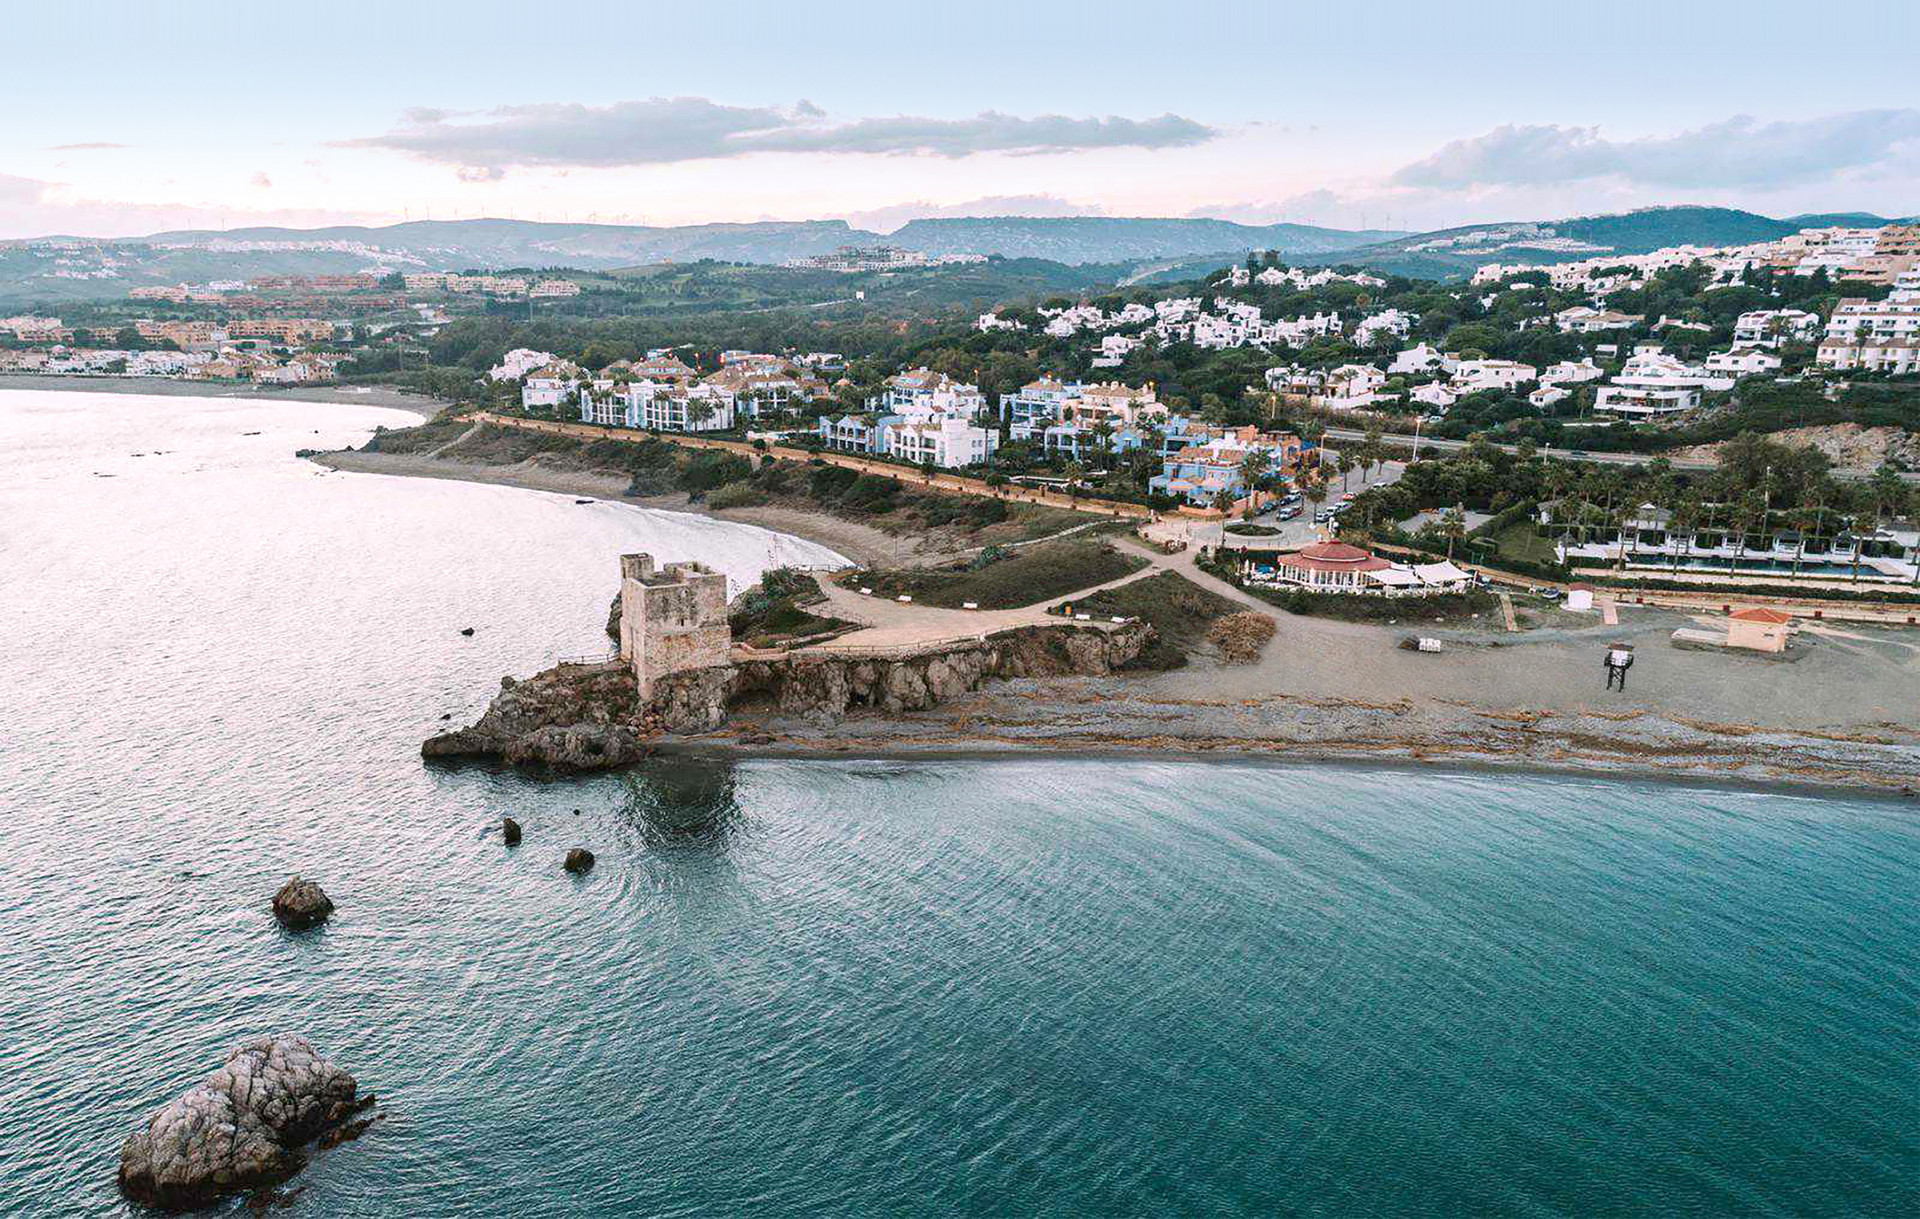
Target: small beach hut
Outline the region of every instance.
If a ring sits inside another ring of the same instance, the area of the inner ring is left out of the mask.
[[[1753,607],[1734,612],[1729,618],[1727,646],[1771,653],[1782,652],[1786,649],[1793,622],[1792,615],[1764,607]]]

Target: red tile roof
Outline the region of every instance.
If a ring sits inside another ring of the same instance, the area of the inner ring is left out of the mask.
[[[1362,572],[1382,570],[1392,566],[1389,562],[1361,549],[1338,542],[1321,542],[1309,545],[1294,553],[1277,555],[1274,561],[1285,566],[1323,572],[1355,571]]]

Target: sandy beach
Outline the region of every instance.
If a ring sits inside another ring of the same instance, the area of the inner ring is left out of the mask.
[[[333,469],[352,472],[471,481],[616,501],[646,508],[693,513],[716,519],[760,526],[824,545],[860,565],[907,563],[932,560],[951,551],[921,548],[919,540],[890,534],[872,526],[824,514],[776,506],[734,508],[716,511],[695,503],[684,493],[645,497],[626,497],[627,478],[597,473],[559,469],[530,462],[499,466],[465,463],[424,455],[346,450],[317,455],[312,460]]]
[[[384,386],[300,385],[282,387],[178,380],[156,377],[67,376],[59,375],[0,373],[0,389],[58,392],[113,393],[153,396],[185,396],[205,398],[239,398],[349,404],[403,409],[424,418],[432,418],[448,405],[445,401]]]

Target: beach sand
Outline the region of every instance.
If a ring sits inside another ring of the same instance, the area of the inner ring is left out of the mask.
[[[502,466],[462,463],[423,454],[398,454],[347,450],[313,456],[315,462],[342,471],[457,480],[511,486],[616,501],[646,508],[693,513],[716,519],[760,526],[824,545],[860,565],[930,562],[954,552],[924,545],[916,538],[895,536],[875,527],[821,513],[774,506],[735,508],[717,511],[692,503],[685,493],[646,497],[629,497],[624,494],[629,481],[624,477],[544,466],[531,461]]]

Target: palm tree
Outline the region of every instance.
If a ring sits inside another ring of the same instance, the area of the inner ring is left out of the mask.
[[[1764,526],[1767,514],[1763,496],[1758,490],[1751,490],[1741,497],[1734,509],[1733,522],[1740,534],[1736,548],[1735,567],[1744,559],[1749,537],[1757,527]]]
[[[1301,492],[1308,502],[1317,510],[1318,506],[1327,498],[1327,488],[1322,480],[1316,478],[1306,481],[1301,488]]]
[[[1347,490],[1347,478],[1349,471],[1348,460],[1339,453],[1334,453],[1324,459],[1323,464],[1329,469],[1332,474],[1338,474],[1342,479],[1342,491]]]
[[[1064,472],[1069,484],[1070,498],[1072,502],[1077,503],[1081,480],[1086,476],[1087,469],[1083,462],[1075,460],[1067,464]]]
[[[1672,507],[1669,523],[1669,544],[1671,552],[1670,571],[1676,574],[1683,554],[1691,552],[1694,530],[1697,526],[1704,507],[1697,494],[1689,490],[1677,493]]]
[[[1792,515],[1798,534],[1792,575],[1797,579],[1801,572],[1806,546],[1808,532],[1818,524],[1821,510],[1817,491],[1810,487],[1802,504]]]
[[[1367,470],[1383,462],[1385,451],[1381,430],[1377,427],[1370,427],[1366,430],[1360,449],[1360,455],[1364,482],[1369,476]]]
[[[1239,471],[1242,482],[1247,491],[1248,513],[1249,518],[1258,510],[1258,483],[1266,474],[1270,466],[1270,458],[1267,451],[1256,449],[1248,452],[1241,462]]]
[[[1456,543],[1465,537],[1467,530],[1463,509],[1459,504],[1446,510],[1441,521],[1441,531],[1447,540],[1446,558],[1451,561]]]

